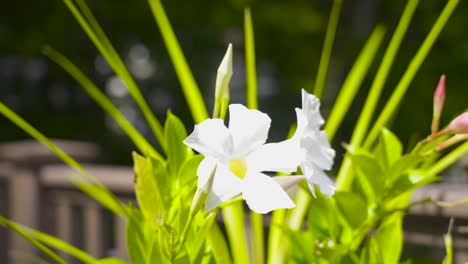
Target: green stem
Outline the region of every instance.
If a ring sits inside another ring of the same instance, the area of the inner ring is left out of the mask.
[[[257,86],[256,72],[255,55],[255,46],[254,37],[253,24],[250,9],[246,8],[244,12],[244,23],[245,45],[246,74],[247,80],[247,107],[251,109],[258,109]]]
[[[280,226],[285,222],[286,216],[286,210],[283,209],[279,210],[275,210],[272,215],[271,222],[269,230],[268,251],[268,259],[267,257],[268,264],[274,263],[274,260],[278,258],[282,259],[282,257],[278,254],[282,254],[282,251],[278,250],[283,242],[282,232]]]
[[[296,208],[293,210],[287,219],[287,224],[291,230],[295,231],[299,230],[302,226],[311,198],[309,194],[308,194],[306,190],[300,189],[295,199]],[[289,247],[288,240],[283,239],[279,248],[275,249],[279,252],[276,254],[274,259],[269,259],[269,263],[274,264],[281,264],[286,263],[288,248]]]
[[[322,97],[326,81],[332,50],[338,23],[342,6],[342,0],[334,0],[327,28],[325,39],[320,61],[317,75],[314,88],[314,93],[318,98]]]
[[[454,163],[459,159],[465,154],[468,152],[468,142],[466,142],[459,146],[434,164],[433,166],[429,168],[427,172],[432,175],[436,175],[444,170]]]
[[[253,243],[253,263],[258,264],[262,264],[265,262],[264,243],[264,234],[263,215],[255,213],[256,212],[251,211],[250,213],[250,217],[252,229]]]
[[[348,112],[349,108],[357,93],[371,64],[382,41],[386,30],[382,25],[377,25],[366,42],[363,48],[347,76],[338,95],[326,124],[325,129],[330,140],[333,138],[338,128],[341,124],[343,119]]]
[[[386,126],[389,121],[396,113],[399,105],[414,77],[427,56],[428,54],[457,5],[460,0],[449,0],[429,33],[423,43],[410,63],[404,74],[378,118],[370,132],[364,143],[364,148],[369,149],[377,138],[381,127]]]
[[[248,264],[250,263],[248,247],[247,240],[245,232],[245,224],[243,202],[238,202],[221,209],[222,211],[224,222],[230,245],[232,251],[233,259],[235,264]]]
[[[371,86],[370,91],[351,138],[350,145],[356,148],[360,146],[367,132],[371,120],[390,70],[392,66],[402,41],[402,40],[406,33],[414,13],[419,2],[419,0],[410,0],[407,4],[397,27],[383,58],[382,62],[378,70],[375,78]],[[351,165],[351,160],[347,154],[338,173],[336,185],[338,190],[348,190],[350,187],[353,180]]]

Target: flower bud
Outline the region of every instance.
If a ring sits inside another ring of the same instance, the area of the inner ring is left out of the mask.
[[[436,133],[439,129],[440,117],[442,112],[445,99],[445,75],[442,75],[440,79],[437,87],[434,94],[433,105],[433,118],[431,128],[432,134]]]
[[[451,122],[448,126],[447,128],[451,133],[458,134],[468,134],[468,112],[464,112],[464,113],[460,115],[453,120]]]
[[[224,57],[218,69],[217,73],[215,93],[215,99],[214,112],[213,116],[217,118],[225,112],[229,101],[229,83],[232,76],[233,75],[232,44],[229,44],[228,48]]]

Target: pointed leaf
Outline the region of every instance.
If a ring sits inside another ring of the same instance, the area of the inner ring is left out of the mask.
[[[187,138],[187,133],[185,128],[182,122],[175,115],[170,112],[168,112],[164,130],[165,136],[167,153],[168,157],[168,171],[170,176],[175,178],[178,174],[179,170],[184,162],[193,154],[192,150],[186,145],[182,142]],[[176,182],[174,179],[172,182]]]
[[[366,203],[363,198],[361,198],[358,194],[349,192],[338,191],[334,194],[333,198],[336,200],[336,204],[342,215],[352,228],[356,228],[363,224],[367,217],[368,210]]]

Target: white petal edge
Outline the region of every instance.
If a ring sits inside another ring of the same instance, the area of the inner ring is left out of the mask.
[[[335,155],[335,151],[331,147],[329,142],[325,131],[315,131],[314,133],[310,133],[305,136],[301,139],[301,145],[305,151],[305,158],[307,162],[312,162],[321,169],[326,170],[330,170],[333,164],[334,159]]]
[[[275,180],[265,174],[259,173],[248,174],[243,182],[242,195],[251,210],[260,214],[265,214],[277,209],[285,209],[294,208],[295,204],[288,195]]]
[[[242,189],[242,181],[228,170],[223,164],[217,163],[216,172],[211,191],[208,195],[207,199],[205,203],[205,210],[209,211],[216,207],[221,203],[225,202],[229,200],[235,196],[241,193]]]
[[[232,150],[232,140],[229,131],[224,124],[222,119],[208,119],[195,126],[194,130],[184,141],[184,143],[193,149],[205,156],[213,157],[214,158],[220,160],[226,159],[230,154]]]
[[[329,197],[333,196],[336,189],[334,182],[326,175],[323,171],[312,164],[302,164],[301,167],[307,182],[312,193],[315,197],[315,191],[314,186],[317,185],[321,193]]]
[[[267,139],[271,121],[270,117],[268,115],[257,110],[248,109],[244,106],[240,104],[231,104],[229,107],[229,130],[232,137],[233,145],[234,149],[233,152],[235,156],[242,156],[259,147],[265,143]]]
[[[303,88],[302,91],[302,110],[303,110],[308,122],[307,127],[311,128],[312,129],[317,129],[324,124],[324,120],[320,113],[319,109],[320,107],[320,101],[315,95],[307,93]]]
[[[291,173],[296,171],[302,160],[303,156],[297,141],[291,139],[276,143],[269,143],[264,145],[247,155],[246,159],[247,167],[250,172],[260,172],[265,171],[280,172]]]

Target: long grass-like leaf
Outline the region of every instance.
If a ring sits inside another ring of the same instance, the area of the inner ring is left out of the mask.
[[[0,225],[3,225],[11,229],[23,237],[30,242],[46,255],[52,260],[57,263],[64,264],[66,264],[66,261],[64,260],[54,252],[24,230],[19,226],[13,222],[8,220],[0,215]]]
[[[328,72],[331,55],[336,32],[340,16],[342,5],[343,0],[334,0],[327,27],[324,44],[319,64],[319,67],[316,78],[313,92],[318,98],[322,98]]]
[[[74,179],[78,187],[109,209],[115,213],[123,215],[127,212],[124,207],[116,197],[100,183],[78,162],[58,147],[53,142],[32,126],[4,104],[0,102],[0,113],[2,114],[27,133],[32,136],[32,137],[46,146],[58,157],[67,164],[78,172]]]
[[[62,67],[67,72],[81,85],[94,101],[100,105],[102,109],[106,111],[120,126],[126,134],[133,142],[140,151],[140,152],[145,154],[148,153],[152,156],[162,159],[161,155],[153,147],[124,116],[112,102],[92,81],[87,78],[85,74],[81,71],[69,60],[64,56],[50,47],[46,47],[43,52],[52,60]]]
[[[394,61],[403,38],[406,33],[414,13],[419,2],[419,0],[409,0],[402,15],[388,47],[385,53],[375,78],[371,86],[370,91],[353,132],[350,143],[351,146],[356,148],[361,144],[366,134],[384,85]],[[339,171],[336,184],[338,189],[345,190],[349,188],[352,181],[352,176],[348,176],[351,172],[351,159],[347,156],[346,156]]]
[[[79,8],[74,4],[72,0],[63,0],[66,5],[77,21],[104,58],[106,59],[110,66],[126,85],[131,95],[134,99],[140,109],[153,132],[157,140],[163,149],[165,149],[164,142],[164,136],[162,127],[160,123],[145,100],[141,92],[122,61],[120,57],[113,47],[97,21],[83,0],[77,0]]]
[[[363,80],[369,69],[370,64],[371,64],[383,38],[385,33],[385,28],[380,25],[374,29],[347,76],[336,100],[326,124],[325,129],[330,140],[332,140],[345,115],[346,115],[353,100],[362,83]]]
[[[449,0],[429,33],[423,43],[410,63],[403,76],[399,82],[383,110],[376,121],[364,143],[364,148],[370,148],[379,134],[380,128],[386,126],[389,121],[396,113],[397,109],[414,77],[427,56],[432,47],[460,0]]]
[[[149,0],[150,6],[156,21],[158,25],[175,69],[182,87],[184,95],[187,101],[193,117],[194,121],[198,123],[208,118],[206,107],[197,84],[190,69],[177,39],[162,5],[160,0]]]
[[[244,12],[244,20],[245,54],[246,77],[247,85],[247,107],[251,109],[258,109],[257,86],[255,51],[254,33],[251,13],[249,8],[246,8]]]
[[[459,159],[465,154],[468,152],[468,142],[465,142],[453,150],[448,154],[438,161],[428,169],[428,173],[432,175],[435,175],[441,172],[457,161]]]
[[[98,263],[98,260],[90,255],[84,251],[73,246],[55,237],[45,233],[17,224],[16,223],[16,227],[31,235],[35,239],[53,248],[58,249],[62,251],[67,253],[72,256],[84,263],[92,263],[90,264]]]

